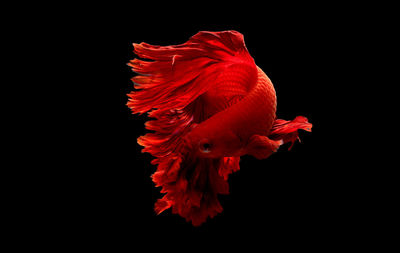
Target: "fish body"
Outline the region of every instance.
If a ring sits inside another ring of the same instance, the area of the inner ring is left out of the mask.
[[[128,64],[138,75],[133,78],[136,90],[129,95],[128,105],[134,113],[149,112],[149,116],[156,119],[145,123],[146,128],[155,131],[138,138],[138,143],[144,147],[143,152],[148,152],[156,158],[151,162],[157,165],[157,171],[152,175],[152,179],[165,195],[155,203],[155,210],[158,214],[169,208],[196,226],[202,224],[208,217],[212,217],[223,210],[216,195],[229,193],[227,179],[229,174],[239,169],[240,156],[251,155],[259,159],[265,159],[276,151],[280,145],[289,142],[294,143],[298,138],[298,129],[310,131],[312,126],[305,117],[299,116],[291,121],[276,119],[277,100],[274,87],[270,79],[255,63],[244,43],[243,35],[235,31],[200,32],[183,44],[172,46],[155,46],[144,43],[134,44],[135,52],[138,56],[153,61],[133,60]]]
[[[198,128],[193,130],[187,137],[193,143],[197,143],[201,144],[202,138],[207,138],[210,145],[220,148],[225,153],[216,152],[213,150],[204,154],[199,153],[199,156],[208,157],[223,157],[240,156],[250,154],[252,148],[251,137],[258,135],[267,137],[275,120],[276,106],[276,96],[274,88],[270,80],[262,70],[257,67],[257,79],[256,83],[248,92],[245,98],[213,115],[212,117],[204,121]],[[215,144],[219,139],[221,143]]]

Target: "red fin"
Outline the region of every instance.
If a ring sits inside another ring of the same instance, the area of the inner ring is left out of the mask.
[[[274,140],[278,140],[282,139],[284,143],[286,143],[291,142],[291,146],[289,147],[289,151],[293,146],[293,145],[297,139],[300,140],[298,136],[298,129],[302,129],[306,131],[311,132],[312,124],[308,122],[307,118],[302,116],[297,116],[294,120],[290,121],[282,120],[283,119],[278,119],[275,121],[270,133],[269,138]]]
[[[147,152],[156,157],[151,164],[158,165],[157,170],[152,176],[156,186],[162,186],[161,192],[167,194],[155,204],[155,209],[158,214],[172,206],[173,211],[191,221],[194,225],[198,225],[205,221],[208,216],[212,217],[223,210],[217,199],[217,194],[228,194],[228,184],[224,179],[230,172],[238,169],[238,159],[225,164],[223,159],[209,159],[192,157],[190,149],[183,140],[185,135],[196,125],[218,112],[242,99],[257,82],[257,68],[244,43],[243,35],[235,31],[225,31],[223,32],[199,32],[182,45],[162,46],[150,45],[146,43],[134,44],[134,51],[140,58],[152,60],[133,59],[128,65],[139,75],[132,78],[136,90],[129,94],[128,106],[135,113],[149,112],[149,116],[156,119],[145,123],[146,129],[154,131],[138,138],[138,143],[144,147],[142,152]]]
[[[251,85],[255,85],[257,78],[257,69],[244,44],[243,35],[235,31],[226,31],[222,32],[200,32],[192,37],[185,44],[169,46],[160,46],[150,45],[146,43],[134,44],[134,51],[139,57],[149,59],[154,61],[146,61],[138,59],[131,60],[129,64],[133,71],[139,74],[132,79],[137,90],[128,95],[129,99],[127,104],[131,109],[133,113],[143,113],[150,110],[149,116],[156,119],[146,123],[146,129],[155,131],[139,138],[138,143],[144,147],[143,152],[148,152],[157,157],[163,157],[172,152],[185,134],[189,132],[193,124],[201,122],[221,110],[242,98]],[[222,94],[224,99],[216,99],[215,90],[227,90],[221,83],[228,83],[231,91]],[[210,95],[200,96],[205,93]]]
[[[189,132],[191,128],[195,125],[193,122],[193,117],[189,111],[177,110],[171,110],[165,111],[159,110],[155,110],[149,113],[150,117],[156,118],[155,120],[147,121],[145,125],[146,129],[154,131],[138,138],[138,144],[144,146],[142,152],[147,152],[156,157],[164,157],[173,151],[181,141],[182,136]]]
[[[157,203],[156,201],[154,209],[157,214],[159,214],[165,210],[171,207],[171,202],[166,199],[165,196],[161,199],[157,200]]]
[[[155,205],[155,211],[158,214],[171,207],[173,212],[183,216],[187,221],[191,221],[194,226],[198,226],[205,222],[208,217],[213,217],[223,210],[217,198],[217,194],[229,194],[229,185],[218,172],[224,165],[223,158],[219,159],[200,158],[190,157],[187,152],[190,152],[187,146],[181,144],[177,151],[179,155],[171,155],[160,160],[157,170],[152,177],[156,185],[162,187],[161,192],[166,194],[162,198],[157,201]]]
[[[229,175],[230,174],[239,170],[240,168],[239,164],[240,160],[240,157],[224,157],[223,159],[223,163],[218,172],[220,173],[218,174],[224,178],[224,180],[227,180]]]
[[[138,91],[130,93],[128,105],[134,113],[142,113],[157,108],[162,110],[171,108],[182,109],[202,94],[219,83],[217,81],[221,73],[226,72],[227,67],[234,65],[240,65],[241,68],[248,66],[246,70],[248,76],[257,76],[257,72],[254,61],[248,53],[244,43],[243,37],[240,33],[233,31],[226,31],[224,32],[200,32],[192,37],[185,44],[170,46],[160,46],[150,45],[146,43],[134,44],[134,51],[139,57],[154,60],[152,62],[135,59],[127,63],[139,75],[132,78]],[[253,85],[247,79],[244,84]],[[255,85],[256,79],[253,82]]]

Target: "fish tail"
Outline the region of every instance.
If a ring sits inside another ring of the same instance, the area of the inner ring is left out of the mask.
[[[307,118],[303,116],[297,116],[296,118],[291,121],[288,121],[280,119],[276,119],[273,126],[272,127],[270,134],[268,137],[273,140],[282,140],[284,144],[285,143],[291,142],[291,146],[289,148],[290,151],[296,140],[300,140],[300,139],[298,135],[298,129],[302,129],[306,131],[311,132],[312,124],[308,122]]]
[[[219,194],[229,194],[229,186],[227,181],[227,175],[232,172],[238,170],[238,166],[239,158],[222,158],[214,159],[208,158],[190,157],[190,147],[181,144],[177,151],[172,155],[159,160],[157,171],[151,176],[157,187],[162,187],[161,193],[165,193],[165,195],[155,203],[154,209],[157,215],[171,207],[173,213],[178,214],[186,219],[186,221],[191,222],[194,226],[198,226],[207,220],[208,217],[212,218],[223,210],[217,196]]]

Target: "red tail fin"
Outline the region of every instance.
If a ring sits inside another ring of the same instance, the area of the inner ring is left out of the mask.
[[[268,137],[273,140],[280,140],[282,139],[284,143],[286,143],[291,142],[291,146],[289,147],[289,151],[293,146],[293,145],[297,139],[300,140],[298,136],[298,130],[301,129],[311,132],[312,124],[308,122],[307,118],[302,116],[297,116],[294,120],[290,121],[288,121],[280,119],[275,120],[274,124]]]
[[[206,103],[203,94],[217,90],[216,87],[223,90],[223,82],[227,83],[227,91],[220,96],[227,101],[238,101],[237,96],[242,97],[257,83],[257,69],[253,59],[249,54],[244,44],[243,35],[235,31],[225,31],[223,32],[200,32],[181,45],[165,46],[150,45],[146,43],[134,44],[134,51],[138,56],[152,61],[134,59],[128,64],[138,75],[132,78],[136,90],[131,93],[127,105],[131,108],[133,113],[140,113],[149,112],[149,116],[156,119],[146,122],[146,129],[155,131],[138,138],[138,143],[144,147],[143,152],[148,152],[157,158],[151,162],[159,165],[153,176],[153,181],[162,188],[162,193],[166,193],[162,199],[158,200],[154,209],[159,213],[171,207],[173,212],[179,214],[189,220],[195,225],[200,225],[208,216],[212,217],[223,210],[217,199],[217,194],[228,194],[228,184],[224,179],[229,173],[238,169],[239,158],[225,159],[209,159],[193,157],[189,146],[183,141],[185,136],[194,125],[198,124],[224,108],[219,103],[209,104],[217,100],[213,93]],[[230,75],[222,75],[229,71]]]

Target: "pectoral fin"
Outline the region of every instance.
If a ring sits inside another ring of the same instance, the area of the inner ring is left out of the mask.
[[[298,136],[299,136],[298,130],[301,129],[306,131],[311,132],[312,124],[308,122],[307,118],[302,116],[297,116],[294,120],[290,121],[282,120],[283,119],[278,119],[275,121],[270,133],[268,137],[274,140],[281,140],[285,143],[291,142],[291,146],[289,147],[289,151],[292,147],[296,140],[300,140]]]
[[[258,159],[265,159],[271,155],[272,153],[276,152],[279,147],[284,142],[281,140],[272,140],[265,136],[255,135],[253,135],[250,139],[248,144],[246,147],[246,153],[253,156]]]

